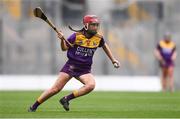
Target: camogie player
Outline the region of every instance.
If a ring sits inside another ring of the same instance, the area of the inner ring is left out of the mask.
[[[167,32],[164,36],[164,39],[159,42],[155,50],[155,55],[158,60],[160,64],[160,66],[162,73],[161,80],[162,86],[162,90],[165,91],[166,91],[169,86],[171,92],[175,91],[174,90],[174,79],[173,75],[174,71],[174,63],[177,55],[176,51],[176,47],[175,43],[171,40],[171,35],[168,33]],[[169,79],[169,80],[167,79],[168,77]]]
[[[70,46],[64,39],[63,41],[64,37],[61,32],[58,33],[58,37],[61,41],[60,45],[62,50],[67,52],[68,61],[66,63],[59,73],[59,77],[51,88],[43,92],[40,96],[35,102],[27,111],[32,112],[36,111],[37,107],[49,98],[61,91],[67,82],[73,77],[80,81],[84,86],[63,97],[59,100],[60,103],[66,111],[69,111],[69,104],[70,100],[74,99],[81,96],[85,95],[91,92],[95,87],[95,80],[92,74],[91,73],[91,69],[93,56],[95,52],[98,47],[102,47],[105,52],[111,61],[115,68],[119,68],[120,67],[120,63],[115,59],[111,52],[102,35],[101,35],[97,32],[100,24],[98,19],[97,16],[93,15],[87,15],[83,17],[83,21],[84,27],[80,30],[78,31],[74,30],[70,27],[71,30],[75,31],[67,40],[74,46]]]

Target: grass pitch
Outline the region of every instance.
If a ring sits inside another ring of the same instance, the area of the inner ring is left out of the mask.
[[[41,93],[41,91],[0,91],[0,118],[133,118],[180,118],[180,92],[170,93],[164,93],[160,92],[156,93],[148,92],[143,92],[139,93],[135,92],[93,92],[85,96],[76,99],[71,101],[70,107],[70,111],[66,112],[58,102],[60,98],[64,95],[68,94],[70,92],[62,92],[54,96],[44,103],[38,108],[36,112],[27,112],[28,107],[30,106]]]

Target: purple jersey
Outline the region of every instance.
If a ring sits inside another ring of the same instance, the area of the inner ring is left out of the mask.
[[[68,59],[69,59],[61,70],[61,72],[64,72],[74,77],[78,77],[84,74],[90,73],[91,72],[91,68],[93,56],[95,52],[98,47],[102,47],[105,43],[105,42],[102,36],[98,34],[95,35],[90,38],[89,39],[85,37],[82,33],[78,32],[73,34],[67,39],[70,43],[74,44],[74,47],[69,47],[68,52],[67,50],[67,55]],[[69,46],[68,43],[67,45]]]
[[[68,39],[69,42],[75,45],[73,46],[75,47],[69,47],[68,51],[67,52],[67,56],[70,62],[76,63],[79,64],[91,66],[92,64],[92,59],[95,52],[98,47],[102,47],[104,44],[105,43],[103,38],[102,36],[97,34],[88,39],[89,38],[86,38],[83,34],[78,32],[79,33],[75,33],[71,35]]]
[[[157,48],[159,51],[162,57],[166,63],[167,67],[169,65],[173,65],[174,63],[171,58],[176,49],[176,46],[174,42],[170,41],[171,42],[166,42],[163,40],[162,40],[158,43]]]

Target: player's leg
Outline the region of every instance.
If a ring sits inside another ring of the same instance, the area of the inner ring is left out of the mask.
[[[172,66],[171,65],[168,69],[169,83],[169,87],[171,92],[175,91],[174,90],[174,74],[173,76],[174,71],[174,67]]]
[[[167,79],[168,72],[167,68],[163,67],[161,68],[162,72],[161,81],[162,87],[162,91],[165,92],[167,88],[167,82],[166,77]]]
[[[89,93],[90,92],[95,88],[95,81],[94,76],[90,73],[86,74],[85,74],[81,76],[80,76],[78,80],[85,85],[82,87],[78,90],[77,89],[76,96],[77,97],[82,96]]]
[[[77,79],[80,81],[80,82],[84,84],[84,86],[79,89],[74,91],[70,94],[64,97],[60,100],[60,102],[63,106],[66,111],[70,110],[69,109],[69,101],[77,97],[87,94],[92,91],[95,87],[95,81],[93,75],[90,73],[82,75]]]
[[[43,103],[45,101],[52,96],[56,94],[60,91],[61,91],[64,86],[72,77],[67,74],[68,73],[60,72],[59,75],[58,79],[56,81],[53,86],[49,89],[43,92],[34,104],[30,107],[29,111],[35,111],[39,105]]]

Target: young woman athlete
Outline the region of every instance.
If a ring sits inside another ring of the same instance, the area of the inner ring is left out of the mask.
[[[174,62],[176,58],[177,54],[176,51],[176,47],[175,43],[171,40],[171,35],[168,33],[166,33],[164,37],[164,39],[160,40],[160,41],[157,46],[155,50],[155,55],[158,60],[160,64],[160,66],[162,73],[161,77],[162,89],[164,91],[166,91],[168,88],[169,87],[171,92],[175,91],[174,90],[174,79],[173,75],[174,71]],[[167,79],[168,78],[170,79]]]
[[[99,21],[96,15],[87,15],[83,17],[83,22],[84,26],[81,30],[77,31],[74,33],[67,39],[73,46],[69,45],[64,39],[63,41],[64,37],[61,32],[58,33],[58,37],[61,41],[60,45],[62,50],[67,52],[68,61],[66,63],[59,73],[59,77],[51,88],[43,92],[40,96],[35,102],[27,111],[32,112],[36,111],[37,107],[49,98],[61,91],[62,89],[69,80],[73,77],[80,81],[84,86],[77,90],[75,90],[71,93],[69,95],[65,96],[59,100],[60,103],[66,111],[69,111],[69,101],[73,99],[87,94],[92,91],[95,87],[95,81],[93,76],[91,72],[92,59],[95,52],[98,47],[102,47],[105,52],[111,61],[115,68],[119,68],[120,67],[120,63],[114,58],[108,46],[105,42],[103,37],[97,32],[99,27]]]

